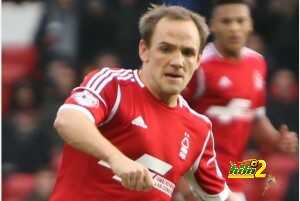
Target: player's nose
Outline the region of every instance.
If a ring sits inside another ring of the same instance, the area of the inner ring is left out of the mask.
[[[238,31],[240,28],[240,27],[239,23],[235,22],[231,22],[233,23],[230,23],[229,28],[230,30],[234,32],[234,31]]]
[[[181,68],[183,67],[184,63],[184,58],[182,54],[180,53],[182,52],[177,52],[171,59],[170,64],[172,67]]]

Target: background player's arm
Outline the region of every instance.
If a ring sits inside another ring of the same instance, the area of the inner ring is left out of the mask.
[[[252,131],[257,142],[265,147],[267,146],[268,148],[277,150],[288,153],[292,153],[296,152],[298,145],[298,140],[295,132],[291,132],[286,125],[281,125],[280,129],[278,130],[274,128],[269,119],[265,116],[260,116],[254,120],[253,125]]]

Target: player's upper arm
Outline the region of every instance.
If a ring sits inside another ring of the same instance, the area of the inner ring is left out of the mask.
[[[118,83],[115,77],[119,74],[123,72],[122,70],[114,70],[107,68],[102,68],[104,69],[94,71],[88,74],[84,79],[80,86],[73,89],[70,96],[66,100],[64,104],[60,107],[59,111],[66,109],[71,109],[79,111],[83,114],[89,119],[97,125],[104,122],[110,119],[113,113],[115,113],[120,102],[121,91]]]
[[[226,183],[218,166],[216,159],[216,154],[214,148],[214,141],[212,132],[209,130],[200,154],[194,165],[193,169],[195,178],[199,185],[199,187],[196,192],[198,192],[200,197],[204,200],[209,201],[224,201],[228,198],[230,191]]]

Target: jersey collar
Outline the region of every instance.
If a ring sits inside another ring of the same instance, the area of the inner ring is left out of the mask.
[[[136,80],[138,84],[141,88],[144,88],[145,85],[143,83],[140,78],[138,74],[138,70],[137,69],[133,71],[134,77]]]

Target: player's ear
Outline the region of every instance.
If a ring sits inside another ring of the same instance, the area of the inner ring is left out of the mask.
[[[143,63],[147,63],[149,60],[149,49],[147,45],[145,40],[141,39],[139,42],[139,56]]]

